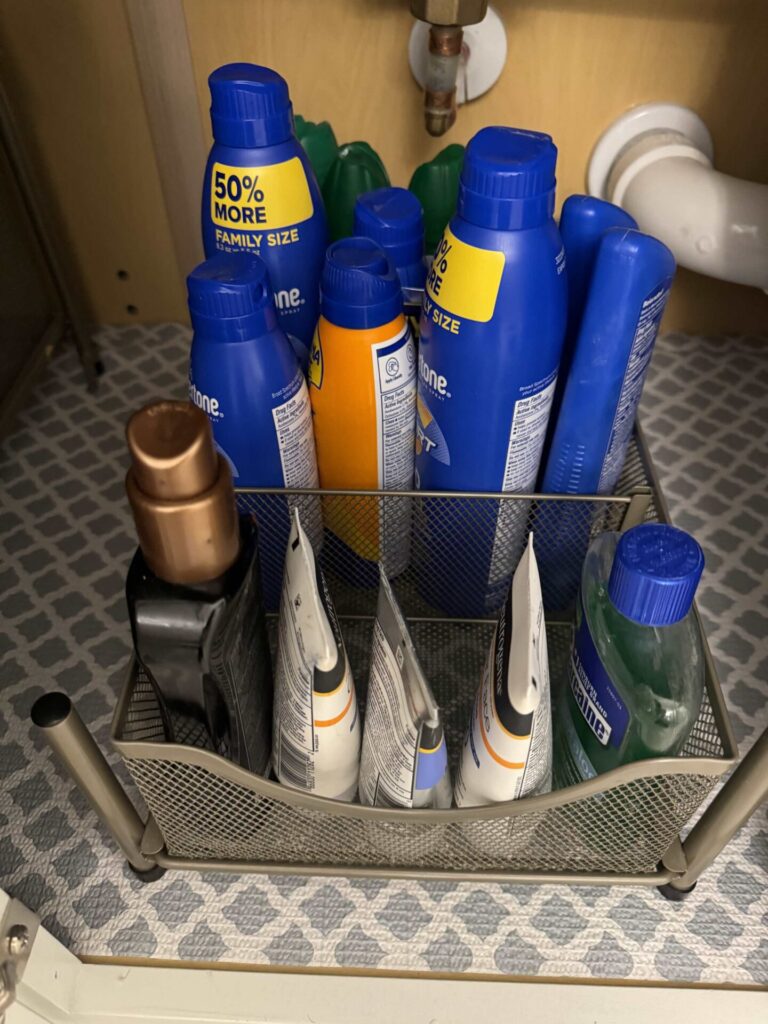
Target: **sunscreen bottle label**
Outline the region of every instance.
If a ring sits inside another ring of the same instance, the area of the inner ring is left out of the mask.
[[[377,411],[377,455],[379,486],[386,490],[411,489],[413,485],[415,456],[414,433],[416,394],[416,351],[410,326],[406,320],[404,333],[392,341],[378,343],[371,346]],[[381,560],[388,574],[394,577],[407,568],[410,558],[411,515],[409,499],[392,499],[380,505]]]
[[[433,258],[432,265],[427,278],[426,293],[433,302],[459,320],[464,318],[480,322],[488,322],[493,316],[505,263],[504,252],[478,248],[458,239],[447,226]],[[441,326],[448,326],[452,333],[459,333],[460,327],[454,328],[437,320],[433,320]],[[439,316],[439,312],[430,307],[429,314]]]
[[[515,402],[511,423],[504,473],[501,490],[505,492],[530,493],[534,491],[556,385],[556,373],[552,373],[544,382],[539,381],[524,390],[523,396]],[[529,510],[529,502],[501,501],[492,551],[488,580],[490,587],[509,578],[510,563],[519,549]]]
[[[374,341],[354,338],[352,332],[321,320],[315,333],[309,365],[309,374],[320,480],[325,488],[410,490],[413,486],[415,454],[414,431],[416,396],[416,350],[409,324],[401,318],[396,333]],[[378,504],[371,514],[351,516],[345,499],[324,498],[325,524],[361,558],[374,563],[383,561],[388,575],[395,576],[407,566],[410,555],[410,509],[405,498]]]
[[[497,624],[463,748],[455,790],[456,806],[476,806],[519,798],[551,789],[552,739],[548,656],[540,585],[531,535],[525,552],[515,573],[511,589]]]
[[[604,666],[593,640],[582,602],[580,609],[579,624],[574,638],[568,677],[568,691],[563,695],[565,706],[561,717],[569,757],[565,765],[558,767],[559,774],[571,785],[594,777],[597,773],[574,724],[574,716],[581,716],[598,743],[604,747],[611,746],[618,750],[622,746],[630,721],[629,711]]]
[[[411,488],[413,469],[415,456],[413,435],[416,394],[416,351],[409,325],[406,321],[405,330],[393,340],[371,345],[377,412],[377,456],[380,487],[386,489]]]
[[[443,465],[450,466],[450,454],[445,437],[423,396],[418,393],[417,398],[416,447],[416,455],[427,454]],[[423,365],[423,357],[419,354],[419,366]]]
[[[319,390],[322,388],[324,372],[324,367],[322,346],[319,329],[316,327],[310,352],[307,375],[309,385]]]
[[[311,408],[307,387],[301,372],[297,370],[296,377],[290,386],[291,394],[287,399],[273,408],[272,413],[278,445],[283,474],[284,486],[288,488],[315,488],[319,486],[312,425]]]
[[[279,623],[275,686],[273,763],[275,772],[283,784],[335,799],[353,800],[357,790],[360,742],[360,725],[354,683],[336,616],[322,571],[317,567],[309,541],[300,525],[299,514],[295,512],[287,549]]]
[[[216,228],[232,230],[240,234],[251,234],[250,240],[243,246],[242,242],[237,243],[240,247],[256,249],[288,244],[299,240],[299,233],[283,232],[284,238],[275,235],[271,240],[253,237],[263,232],[279,232],[309,219],[313,214],[314,208],[304,168],[298,156],[280,163],[252,168],[235,166],[214,162],[211,168],[210,217]],[[228,240],[221,238],[224,246]]]
[[[659,326],[669,294],[669,287],[663,286],[655,291],[644,300],[633,339],[599,480],[597,490],[599,494],[612,493],[622,469],[626,450],[634,424],[637,407],[639,403]]]
[[[405,807],[450,807],[451,793],[446,747],[440,711],[421,668],[405,622],[382,566],[376,618],[374,626],[369,683],[360,771],[360,798],[362,803],[374,806]]]
[[[583,605],[580,598],[580,612],[570,660],[567,691],[563,695],[560,721],[565,742],[565,762],[558,765],[558,777],[564,785],[574,785],[594,777],[597,773],[578,731],[575,722],[581,717],[599,745],[620,749],[629,726],[630,716],[629,710],[613,683],[600,657],[590,631]]]
[[[301,371],[297,370],[296,376],[287,391],[290,397],[273,408],[272,413],[285,488],[319,488],[319,481],[317,467],[310,401],[306,382]],[[288,506],[300,508],[302,524],[314,548],[319,551],[323,537],[322,515],[320,498],[312,495],[292,495],[288,497]]]
[[[377,619],[374,625],[368,699],[366,708],[365,737],[361,766],[361,801],[372,806],[412,807],[420,729],[409,707],[396,655],[388,643],[380,623]]]

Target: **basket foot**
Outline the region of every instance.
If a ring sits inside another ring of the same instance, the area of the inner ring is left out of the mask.
[[[134,876],[145,884],[149,884],[158,880],[166,873],[166,868],[156,865],[146,870],[140,870],[136,868],[128,862],[128,866]]]
[[[695,881],[692,885],[684,889],[677,888],[670,883],[665,884],[657,887],[658,892],[666,899],[673,902],[680,902],[686,900],[696,887],[697,883]]]

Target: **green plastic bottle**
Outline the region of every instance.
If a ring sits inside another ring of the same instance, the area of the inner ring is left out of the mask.
[[[567,787],[631,761],[680,754],[700,712],[704,681],[704,658],[698,625],[692,611],[693,597],[705,563],[701,547],[688,533],[664,524],[642,524],[622,534],[602,533],[591,543],[583,568],[580,603],[567,686],[562,690],[555,716],[554,772],[556,788]]]
[[[321,189],[338,154],[338,144],[331,125],[326,120],[318,123],[306,120],[297,114],[294,119],[295,125],[295,132],[311,163]]]
[[[421,203],[424,210],[425,226],[425,249],[428,254],[434,253],[446,226],[456,210],[459,182],[464,156],[464,146],[452,143],[439,152],[432,160],[417,167],[412,176],[408,189],[415,194]]]
[[[344,144],[339,148],[337,157],[329,171],[322,189],[328,220],[330,241],[352,236],[354,228],[354,209],[358,195],[391,185],[389,177],[381,159],[368,143],[360,141]]]

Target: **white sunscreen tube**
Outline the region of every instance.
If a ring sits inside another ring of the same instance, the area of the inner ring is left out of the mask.
[[[533,534],[529,534],[526,548],[515,572],[510,590],[496,625],[480,688],[473,709],[462,752],[454,796],[457,807],[480,806],[550,791],[552,771],[552,728],[548,655],[540,581],[533,545]]]
[[[354,683],[337,618],[322,570],[316,563],[312,547],[301,525],[298,509],[294,509],[286,554],[279,620],[278,650],[275,677],[273,744],[273,768],[281,784],[333,799],[353,801],[357,792],[361,731]]]
[[[419,662],[403,616],[382,565],[380,565],[380,584],[373,639],[360,772],[360,802],[367,805],[409,808],[448,808],[451,804],[451,787],[441,714]]]

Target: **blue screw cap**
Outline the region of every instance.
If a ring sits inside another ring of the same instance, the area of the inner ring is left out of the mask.
[[[397,187],[386,187],[362,194],[357,198],[354,214],[354,229],[356,235],[365,236],[375,241],[385,252],[397,269],[403,287],[423,287],[426,271],[423,261],[424,253],[424,217],[421,204],[415,195],[406,189]],[[410,277],[421,278],[411,282]],[[404,273],[409,279],[403,281]]]
[[[478,132],[467,145],[460,181],[457,212],[463,218],[479,226],[499,230],[512,230],[532,227],[544,222],[552,216],[554,209],[555,173],[557,150],[550,136],[543,133],[507,127],[487,127]]]
[[[649,626],[666,626],[681,620],[690,610],[704,566],[704,554],[698,542],[686,532],[668,525],[650,523],[636,526],[622,534],[618,543],[608,584],[608,596],[618,611],[634,622]]]
[[[268,68],[248,63],[232,63],[222,66],[211,73],[208,80],[211,96],[210,112],[214,139],[218,144],[238,148],[250,148],[277,144],[290,138],[293,132],[293,116],[287,83],[278,73]]]
[[[258,337],[276,328],[277,316],[268,270],[263,260],[253,253],[221,253],[216,254],[196,267],[187,278],[189,312],[194,330],[222,340],[233,340]]]
[[[400,282],[396,270],[385,253],[372,239],[357,236],[339,240],[328,247],[320,284],[321,296],[321,314],[330,322],[342,327],[362,329],[384,325],[402,313],[402,295]]]

